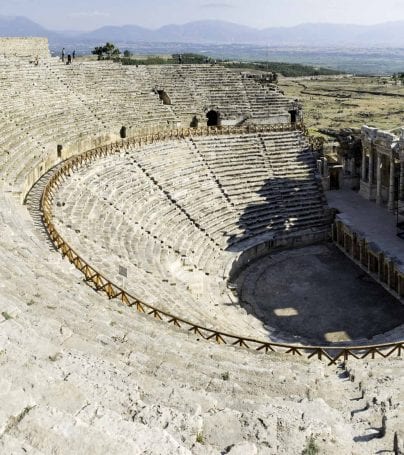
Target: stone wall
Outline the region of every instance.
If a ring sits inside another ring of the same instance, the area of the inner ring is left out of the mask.
[[[49,58],[50,56],[48,42],[48,38],[0,38],[0,55],[7,57],[12,57]]]
[[[44,174],[64,160],[97,147],[111,144],[116,142],[120,139],[118,135],[111,133],[105,133],[100,135],[88,136],[78,141],[64,145],[63,146],[59,157],[57,153],[57,146],[55,143],[54,152],[49,154],[39,163],[31,169],[24,181],[23,187],[13,193],[18,196],[22,203],[24,203],[26,196],[32,187]]]
[[[286,114],[279,113],[278,115],[272,115],[262,119],[258,118],[255,118],[251,121],[246,122],[247,124],[258,125],[280,124],[286,124],[290,123],[290,114],[286,113]]]
[[[343,252],[402,303],[404,303],[404,266],[399,259],[380,249],[375,243],[368,240],[365,233],[355,231],[347,222],[342,220],[338,214],[332,229],[332,238],[336,245]]]
[[[292,249],[315,244],[324,242],[328,240],[330,236],[330,226],[315,228],[305,230],[290,235],[286,234],[275,238],[270,238],[254,244],[249,247],[248,246],[234,257],[227,263],[223,276],[231,283],[235,283],[234,282],[242,271],[252,262],[277,250],[288,249]]]

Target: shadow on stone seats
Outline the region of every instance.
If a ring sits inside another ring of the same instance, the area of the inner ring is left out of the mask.
[[[325,210],[324,196],[316,179],[314,171],[316,164],[314,159],[306,148],[290,159],[285,155],[285,163],[279,163],[279,157],[273,157],[268,153],[272,166],[268,168],[268,177],[258,189],[256,189],[255,175],[247,176],[240,175],[244,190],[244,195],[251,200],[256,195],[260,202],[254,202],[244,206],[237,224],[242,233],[237,236],[229,237],[227,251],[239,252],[269,240],[275,240],[287,236],[298,236],[301,231],[309,229],[324,229],[331,223]],[[229,190],[229,199],[237,204],[240,194],[233,195]],[[248,190],[250,182],[252,191]]]
[[[289,342],[303,341],[314,344],[329,344],[368,339],[391,330],[404,323],[404,307],[381,286],[368,276],[335,246],[325,241],[324,233],[329,229],[330,220],[325,209],[323,195],[314,174],[315,165],[305,149],[283,171],[286,177],[279,177],[281,171],[275,172],[254,193],[263,200],[244,206],[238,224],[242,234],[229,238],[227,250],[247,255],[247,259],[234,268],[230,278],[231,285],[239,297],[239,304],[264,323],[270,337]],[[323,232],[323,237],[306,246],[299,246],[307,232],[316,232]],[[269,245],[284,244],[283,249],[264,250],[262,258],[254,259],[255,254],[260,255],[260,245],[265,244]],[[292,167],[297,171],[298,177],[293,177]],[[236,197],[229,192],[230,199],[236,201]]]

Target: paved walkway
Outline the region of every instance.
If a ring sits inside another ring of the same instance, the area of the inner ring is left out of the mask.
[[[358,232],[363,233],[367,240],[373,242],[385,253],[398,259],[404,264],[404,240],[400,239],[396,234],[396,216],[387,210],[387,208],[378,206],[375,202],[369,201],[365,199],[356,192],[349,190],[341,190],[325,192],[329,206],[338,209],[340,213],[341,220],[345,222]]]

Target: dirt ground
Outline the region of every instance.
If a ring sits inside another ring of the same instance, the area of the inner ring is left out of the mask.
[[[297,336],[317,344],[342,341],[352,341],[362,339],[370,339],[376,335],[384,333],[404,323],[404,308],[396,299],[351,261],[332,244],[322,244],[273,254],[257,261],[247,268],[239,285],[245,308],[263,321],[268,329],[279,338]]]

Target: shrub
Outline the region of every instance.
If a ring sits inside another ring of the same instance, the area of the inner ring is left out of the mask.
[[[200,444],[203,444],[204,442],[204,437],[202,432],[198,432],[196,438],[196,442]]]
[[[307,445],[302,452],[302,455],[315,455],[319,454],[319,449],[317,445],[316,446],[315,438],[311,435],[308,441]]]

